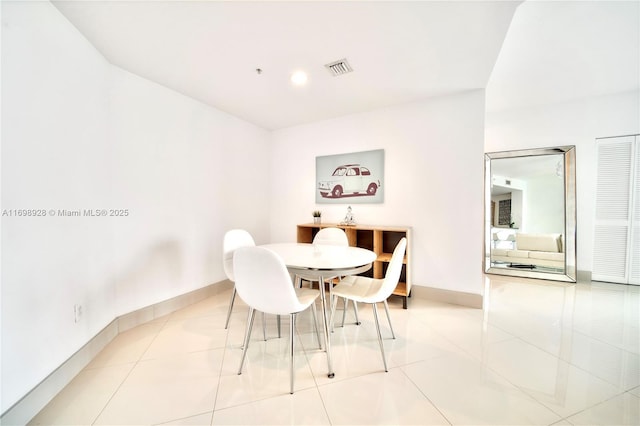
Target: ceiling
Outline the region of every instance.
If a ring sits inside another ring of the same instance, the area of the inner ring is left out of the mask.
[[[564,155],[561,153],[558,154],[544,155],[538,155],[522,157],[491,159],[491,173],[492,177],[498,176],[512,180],[518,180],[526,182],[536,178],[556,176],[561,184],[564,171],[563,169]],[[491,195],[499,195],[509,193],[513,191],[512,186],[501,186],[497,184],[492,184],[491,191]]]
[[[499,176],[511,179],[525,180],[537,177],[555,175],[562,166],[564,162],[564,155],[562,153],[547,155],[536,155],[532,156],[492,159],[491,162],[491,174],[495,176]]]
[[[533,1],[529,0],[520,5],[514,17],[487,87],[487,111],[495,111],[557,103],[640,89],[640,0],[616,1],[611,0],[589,1]]]
[[[356,1],[144,1],[52,1],[56,6],[112,64],[269,130],[277,129],[473,89],[487,88],[488,110],[583,96],[588,92],[610,92],[638,88],[639,2],[597,2],[617,5],[607,7],[604,13],[590,3],[568,2],[468,1],[410,1],[406,2]],[[355,71],[335,78],[323,65],[345,57]],[[292,73],[300,68],[310,76],[305,86],[293,86],[289,80]],[[616,78],[609,78],[613,69]]]
[[[55,5],[112,64],[268,129],[275,129],[418,100],[428,97],[485,87],[517,4],[513,2],[381,2],[357,1],[345,2],[323,1],[308,2],[186,1],[53,1]],[[343,58],[347,59],[354,71],[338,77],[333,77],[323,65]],[[305,70],[309,77],[307,85],[298,88],[290,83],[290,75],[297,69]]]

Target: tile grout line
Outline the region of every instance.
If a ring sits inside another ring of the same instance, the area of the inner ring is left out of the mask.
[[[315,390],[317,394],[320,399],[326,418],[328,419],[329,425],[333,424],[330,416],[326,406],[326,403],[320,391],[318,382],[311,366],[309,357],[307,354],[304,343],[300,337],[300,333],[298,332],[296,327],[296,333],[298,334],[298,338],[300,342],[303,349],[304,356],[306,360],[308,367],[311,372],[313,381],[315,385]],[[310,333],[315,335],[315,330],[312,329]],[[326,348],[323,349],[326,351]]]
[[[91,425],[95,425],[96,422],[100,417],[118,392],[130,376],[136,367],[140,362],[145,354],[156,339],[161,331],[163,330],[167,322],[166,320],[156,333],[147,346],[141,353],[137,360],[131,364],[133,365],[127,374],[122,381],[114,391],[110,397],[99,412],[91,423]]]
[[[445,414],[422,390],[412,379],[404,370],[402,367],[397,367],[400,371],[413,385],[420,394],[424,396],[424,397],[437,411],[448,423],[450,425],[454,425],[448,418]],[[426,362],[424,361],[418,361],[421,362]],[[414,364],[419,362],[415,362]]]
[[[213,421],[214,421],[217,402],[220,394],[220,387],[224,365],[224,362],[227,356],[227,350],[231,348],[229,348],[229,337],[230,333],[231,321],[229,321],[229,324],[226,330],[225,343],[224,343],[222,359],[221,359],[219,372],[218,375],[218,382],[216,388],[216,392],[215,397],[213,403],[210,422],[210,425],[213,425]],[[241,349],[244,350],[244,348]]]

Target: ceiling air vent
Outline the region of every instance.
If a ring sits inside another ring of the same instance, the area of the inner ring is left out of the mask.
[[[348,63],[346,59],[342,59],[325,65],[326,68],[330,71],[333,76],[338,76],[354,71]]]

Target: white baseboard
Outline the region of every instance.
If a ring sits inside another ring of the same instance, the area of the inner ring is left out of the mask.
[[[411,289],[412,297],[431,300],[455,305],[459,305],[468,307],[481,309],[483,306],[483,296],[479,294],[468,293],[456,291],[423,286],[413,285]],[[409,310],[411,307],[409,301]]]
[[[592,272],[590,271],[585,271],[577,270],[577,275],[576,273],[577,281],[577,282],[582,283],[590,283],[592,280]]]
[[[141,309],[117,317],[87,343],[16,403],[0,416],[0,425],[25,425],[47,405],[64,387],[68,385],[79,372],[83,370],[98,353],[120,333],[132,328],[163,316],[231,288],[232,284],[228,279],[205,287]]]

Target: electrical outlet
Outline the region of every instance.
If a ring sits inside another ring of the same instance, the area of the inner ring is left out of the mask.
[[[80,321],[82,314],[83,309],[81,304],[75,304],[74,307],[74,322],[77,323]]]

